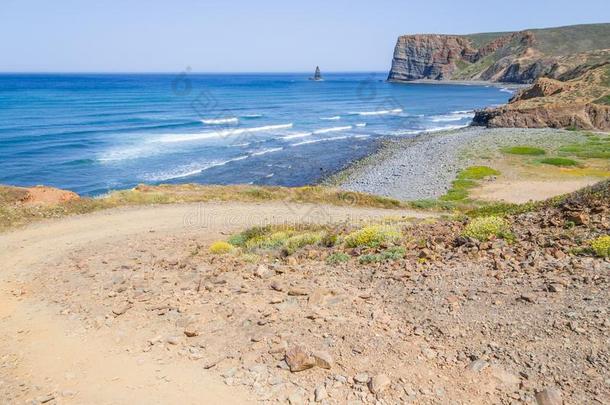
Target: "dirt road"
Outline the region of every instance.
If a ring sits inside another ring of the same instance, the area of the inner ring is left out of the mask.
[[[148,336],[145,329],[127,334],[123,331],[91,328],[78,317],[63,313],[56,303],[44,300],[36,294],[42,280],[52,282],[54,269],[79,249],[95,250],[97,246],[122,246],[137,257],[137,245],[146,244],[147,238],[196,238],[199,243],[205,244],[237,229],[270,223],[309,221],[319,223],[366,220],[372,218],[402,215],[413,217],[429,216],[418,212],[408,211],[275,203],[268,204],[206,203],[116,209],[40,223],[0,235],[0,375],[0,403],[32,403],[127,404],[248,403],[252,401],[248,392],[240,388],[227,386],[197,363],[179,357],[169,362],[160,357],[151,359],[129,345],[133,341]],[[46,287],[62,291],[61,281]]]

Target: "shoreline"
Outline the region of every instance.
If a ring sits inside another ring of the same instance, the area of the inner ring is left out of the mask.
[[[532,86],[532,84],[526,84],[502,82],[496,82],[481,80],[443,80],[421,79],[406,81],[394,80],[388,80],[387,83],[406,84],[419,84],[442,85],[450,85],[473,86],[488,86],[500,88],[504,88],[512,90],[517,90],[525,88]]]
[[[576,133],[560,129],[496,128],[491,129],[482,127],[469,126],[464,128],[439,132],[418,134],[412,137],[396,139],[387,138],[379,140],[380,144],[375,152],[362,159],[355,161],[344,169],[324,179],[321,184],[355,192],[363,192],[406,201],[437,199],[449,190],[459,171],[473,165],[483,164],[483,156],[497,153],[503,147],[524,144],[547,146],[575,140],[580,136]]]

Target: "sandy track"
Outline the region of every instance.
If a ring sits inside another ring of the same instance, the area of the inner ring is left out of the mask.
[[[59,315],[54,303],[44,302],[28,293],[28,285],[37,271],[53,272],[53,264],[84,245],[90,247],[109,241],[115,243],[129,239],[145,240],[149,236],[196,236],[200,242],[209,242],[237,229],[270,223],[310,221],[320,223],[367,219],[400,215],[419,217],[431,215],[412,211],[275,203],[267,204],[207,203],[124,208],[40,223],[0,235],[0,328],[3,332],[0,338],[0,403],[37,399],[41,402],[53,396],[58,403],[116,404],[141,403],[153,404],[194,403],[247,403],[252,401],[247,392],[235,387],[228,387],[193,363],[178,361],[167,364],[147,361],[117,345],[115,336],[97,334],[85,328],[79,320]]]

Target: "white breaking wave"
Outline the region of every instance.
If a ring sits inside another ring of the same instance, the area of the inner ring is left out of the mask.
[[[472,118],[474,117],[474,113],[466,112],[455,112],[450,114],[433,116],[431,117],[431,121],[436,122],[446,122],[457,121],[468,118]]]
[[[302,133],[297,133],[289,135],[282,137],[282,139],[286,140],[298,138],[307,137],[313,135],[313,132],[306,132]]]
[[[312,133],[316,134],[323,134],[333,132],[343,131],[352,129],[353,128],[351,125],[349,126],[334,127],[317,130]]]
[[[459,129],[469,127],[469,123],[464,125],[453,125],[433,127],[428,128],[424,129],[404,130],[386,132],[380,134],[383,135],[396,136],[409,135],[413,135],[446,131]]]
[[[472,110],[455,110],[457,111],[452,111],[451,114],[470,114],[475,112]]]
[[[367,123],[356,123],[355,126],[358,127],[366,127]]]
[[[338,136],[340,137],[335,137],[319,139],[311,140],[297,143],[290,145],[294,147],[308,144],[312,144],[321,142],[325,142],[338,140],[347,139],[351,137],[349,136]]]
[[[145,180],[150,181],[164,181],[174,179],[187,177],[199,174],[208,169],[225,165],[229,163],[246,159],[250,156],[247,155],[241,156],[231,159],[223,161],[209,163],[204,165],[190,165],[177,168],[173,170],[151,175],[145,177]]]
[[[321,117],[320,120],[327,120],[331,121],[336,120],[340,120],[341,118],[341,116],[334,116],[332,117]]]
[[[230,117],[232,118],[209,119],[202,119],[201,121],[205,124],[209,125],[230,124],[235,124],[239,122],[239,119],[235,117]]]
[[[281,147],[277,147],[279,148],[272,148],[266,149],[259,151],[251,153],[251,156],[258,156],[274,152],[279,151],[284,149]]]
[[[248,115],[243,115],[242,118],[250,119],[259,118],[263,117],[263,115],[261,114],[246,114]]]
[[[371,116],[376,115],[382,115],[395,114],[403,112],[403,110],[399,108],[398,109],[386,110],[371,111],[357,112],[350,112],[350,115]]]
[[[511,93],[509,94],[514,94],[515,92],[516,91],[506,88],[501,88],[500,91],[502,92]]]
[[[158,142],[165,143],[186,142],[207,139],[224,137],[261,132],[292,128],[293,124],[289,124],[271,125],[259,127],[247,128],[229,129],[217,131],[188,134],[174,134],[162,136],[155,141]]]

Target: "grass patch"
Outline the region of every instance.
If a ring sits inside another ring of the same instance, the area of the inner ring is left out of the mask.
[[[502,152],[510,154],[519,155],[538,156],[546,154],[545,150],[537,147],[527,146],[515,146],[511,147],[502,148]]]
[[[364,264],[379,263],[389,261],[393,261],[401,259],[406,255],[406,251],[404,247],[392,247],[380,253],[374,254],[367,254],[359,256],[359,263]]]
[[[480,180],[490,176],[496,175],[500,175],[500,172],[492,168],[485,166],[472,166],[463,170],[458,174],[457,179],[460,180]]]
[[[579,164],[580,163],[572,159],[560,157],[549,157],[551,158],[547,158],[540,160],[541,163],[555,166],[564,167],[569,167],[578,166]]]
[[[469,195],[469,190],[477,186],[478,184],[477,180],[483,179],[487,177],[500,174],[500,172],[492,168],[485,166],[471,166],[459,172],[456,178],[452,183],[452,187],[448,190],[446,194],[439,198],[443,201],[456,202],[465,201]]]
[[[335,265],[340,263],[344,263],[349,261],[350,257],[348,254],[341,252],[337,252],[328,256],[326,260],[326,263],[330,265]]]
[[[610,159],[610,137],[602,138],[595,136],[588,136],[586,141],[582,143],[577,143],[563,146],[558,150],[563,154],[570,156],[574,156],[585,159],[593,158],[604,159]]]
[[[467,225],[462,233],[462,236],[473,238],[482,241],[486,241],[493,237],[509,238],[511,235],[508,222],[500,216],[489,216],[487,217],[483,217],[475,218]]]

